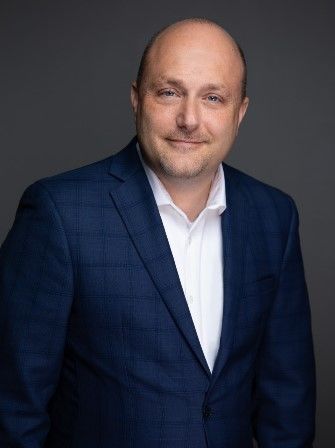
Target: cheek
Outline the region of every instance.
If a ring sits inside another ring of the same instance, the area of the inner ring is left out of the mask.
[[[235,131],[235,123],[233,115],[223,114],[211,114],[206,117],[206,126],[212,135],[221,140],[231,139],[229,138],[234,135]]]
[[[165,107],[163,108],[152,105],[148,105],[142,109],[142,120],[147,126],[149,131],[152,130],[163,130],[167,128],[171,128],[171,123],[173,123],[173,111],[169,108]]]

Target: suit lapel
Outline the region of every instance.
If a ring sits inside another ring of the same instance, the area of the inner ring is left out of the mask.
[[[244,280],[245,268],[247,237],[247,229],[248,203],[247,199],[238,183],[238,179],[234,173],[233,169],[227,165],[223,163],[226,187],[227,207],[222,216],[223,251],[224,255],[223,265],[224,271],[224,301],[222,329],[219,349],[213,369],[210,388],[213,386],[224,366],[230,352],[236,325],[235,324]]]
[[[127,229],[131,239],[139,254],[152,280],[164,301],[171,315],[180,331],[184,336],[209,378],[211,374],[202,350],[182,288],[172,254],[160,215],[150,186],[136,150],[136,142],[134,138],[128,146],[113,158],[110,173],[121,180],[119,186],[110,192],[111,196],[120,215]]]

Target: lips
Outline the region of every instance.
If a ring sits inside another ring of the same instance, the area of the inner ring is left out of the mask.
[[[196,141],[182,140],[172,140],[172,141],[180,143],[201,143],[200,141]]]
[[[190,145],[204,143],[201,141],[185,140],[179,139],[168,139],[170,142],[178,144],[192,144]]]

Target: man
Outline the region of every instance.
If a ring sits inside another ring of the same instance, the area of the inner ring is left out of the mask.
[[[138,77],[132,86],[131,99],[136,121],[137,135],[122,152],[94,164],[36,182],[24,192],[13,226],[0,251],[0,357],[0,447],[107,448],[251,448],[254,438],[262,448],[311,448],[314,432],[315,377],[309,306],[299,240],[297,208],[290,196],[222,163],[233,143],[249,102],[245,92],[246,68],[242,51],[228,34],[215,23],[202,19],[190,19],[172,24],[153,38],[143,56]]]

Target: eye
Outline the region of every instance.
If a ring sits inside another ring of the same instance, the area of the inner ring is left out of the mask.
[[[171,90],[166,90],[162,92],[160,92],[161,97],[162,96],[169,97],[171,97],[175,95],[175,92]]]
[[[214,95],[210,95],[207,97],[210,101],[211,102],[220,102],[221,100],[218,96]]]

